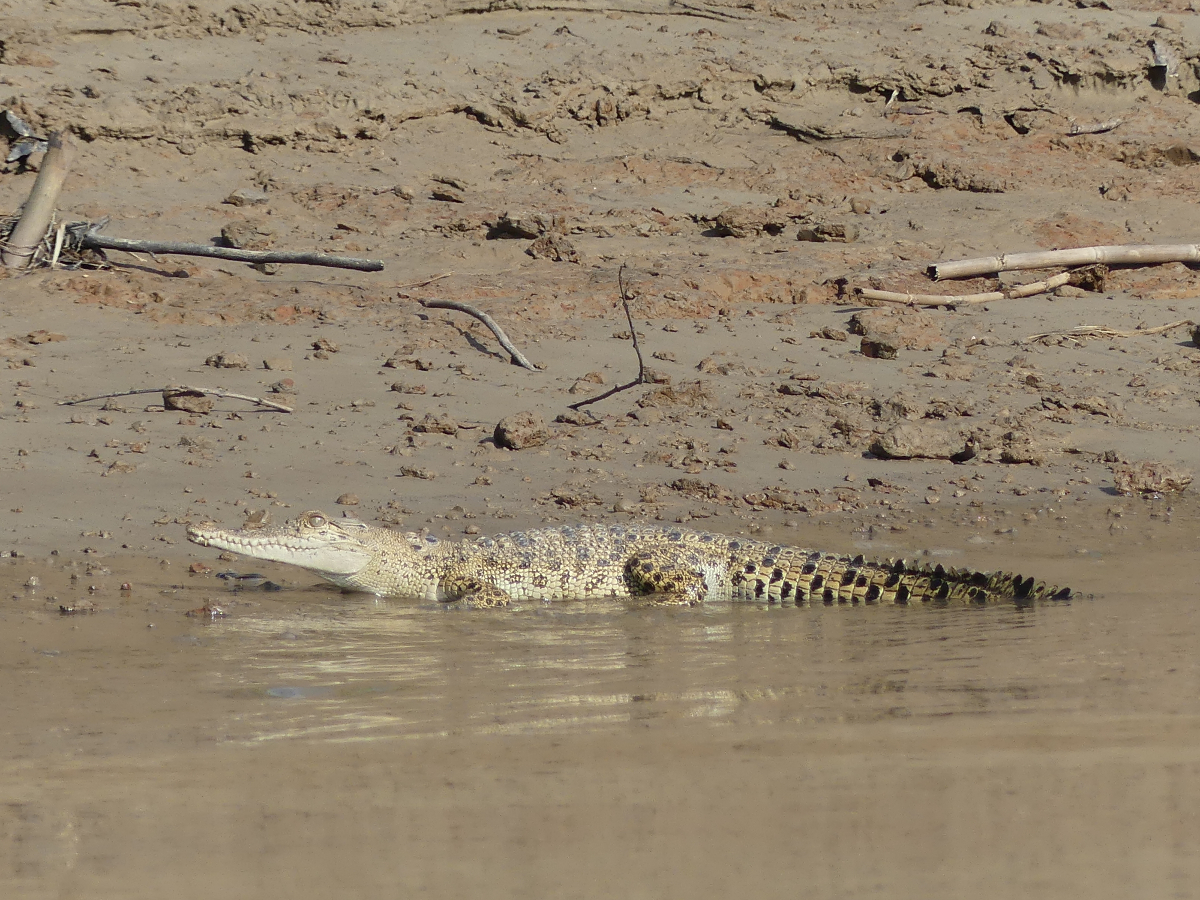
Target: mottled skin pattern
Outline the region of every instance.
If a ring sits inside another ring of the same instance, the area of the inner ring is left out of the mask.
[[[454,542],[373,526],[350,519],[334,520],[314,510],[278,526],[241,530],[188,527],[190,541],[256,558],[299,565],[344,588],[381,595],[459,602],[476,607],[504,606],[513,601],[643,597],[652,602],[685,604],[737,600],[795,604],[821,603],[948,604],[973,605],[999,601],[1026,603],[1041,599],[1068,600],[1072,592],[1006,573],[988,574],[895,562],[879,562],[677,528],[646,525],[588,525],[553,528]]]

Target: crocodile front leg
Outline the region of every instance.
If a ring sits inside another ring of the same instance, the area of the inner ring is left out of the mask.
[[[444,602],[457,602],[474,609],[499,608],[509,606],[512,601],[511,595],[496,585],[478,578],[467,576],[451,576],[442,580],[440,587]]]
[[[630,558],[624,567],[624,576],[631,594],[657,605],[679,605],[694,606],[703,602],[708,590],[703,573],[697,569],[672,563],[653,552],[641,552]]]

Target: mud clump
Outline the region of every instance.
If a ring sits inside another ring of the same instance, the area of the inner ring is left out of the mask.
[[[1162,461],[1145,460],[1114,465],[1112,469],[1115,487],[1122,495],[1165,493],[1184,491],[1193,481],[1192,473]]]
[[[543,418],[538,414],[527,411],[522,411],[500,421],[496,426],[494,433],[494,442],[497,447],[514,450],[518,450],[541,446],[549,441],[551,434]]]

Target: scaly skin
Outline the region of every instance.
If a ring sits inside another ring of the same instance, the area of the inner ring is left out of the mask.
[[[298,565],[343,588],[379,595],[461,602],[476,607],[503,606],[513,601],[644,597],[652,602],[689,604],[737,600],[806,604],[860,603],[959,605],[1070,599],[1071,591],[1007,573],[986,574],[963,569],[909,565],[903,561],[878,562],[670,527],[646,525],[592,525],[560,527],[453,542],[369,525],[352,519],[335,520],[313,510],[278,526],[233,531],[194,525],[188,528],[189,541],[255,558]]]

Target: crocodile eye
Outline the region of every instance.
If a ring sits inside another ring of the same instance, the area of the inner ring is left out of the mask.
[[[310,527],[317,528],[323,527],[326,523],[326,519],[323,515],[315,514],[310,516],[309,517],[307,523]]]

